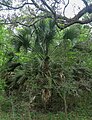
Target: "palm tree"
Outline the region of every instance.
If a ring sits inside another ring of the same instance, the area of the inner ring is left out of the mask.
[[[36,53],[37,51],[45,56],[45,57],[48,56],[49,48],[49,47],[53,40],[53,38],[55,35],[55,22],[53,20],[50,19],[46,20],[42,20],[37,24],[34,26],[35,30],[36,39],[35,40],[35,47]]]

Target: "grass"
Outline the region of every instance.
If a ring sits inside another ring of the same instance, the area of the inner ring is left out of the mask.
[[[51,113],[46,113],[46,114],[34,112],[30,112],[30,116],[27,112],[25,113],[20,113],[22,114],[15,113],[15,115],[14,117],[12,113],[1,112],[0,115],[0,120],[88,120],[92,120],[92,117],[90,116],[81,115],[77,113],[74,112],[68,113],[68,118],[67,119],[65,118],[65,114],[62,112],[58,112],[57,114]]]
[[[27,106],[25,107],[26,106],[19,107],[17,106],[14,111],[10,105],[10,103],[7,103],[2,106],[2,110],[0,110],[0,120],[88,120],[92,120],[92,110],[85,108],[86,107],[82,108],[82,107],[77,109],[76,111],[73,111],[69,113],[68,112],[67,119],[66,119],[65,115],[66,116],[64,112],[60,112],[54,113],[49,112],[47,113],[37,112],[33,111],[35,112],[30,112],[29,108]]]
[[[87,96],[87,100],[85,102],[81,101],[80,102],[78,106],[79,107],[74,110],[75,111],[68,112],[67,117],[67,119],[66,118],[66,116],[64,112],[51,113],[51,112],[46,113],[31,111],[33,112],[30,112],[29,105],[29,103],[24,102],[20,101],[22,102],[17,101],[17,104],[16,102],[12,102],[10,98],[2,98],[1,96],[0,105],[0,120],[86,120],[92,120],[92,103],[91,105],[92,101],[91,103],[92,99],[91,101],[92,96],[90,94],[90,98],[89,101]]]

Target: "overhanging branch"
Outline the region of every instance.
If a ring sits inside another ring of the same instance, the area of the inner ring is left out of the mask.
[[[54,16],[55,16],[55,11],[44,1],[46,0],[41,0],[42,3],[51,11]]]
[[[83,24],[87,24],[91,22],[92,22],[92,17],[88,19],[86,19],[81,21],[80,19],[77,23]]]
[[[52,5],[51,7],[48,3],[50,3],[46,1],[48,0],[39,0],[41,4],[37,3],[36,0],[29,0],[32,2],[28,3],[30,2],[25,2],[25,3],[18,7],[14,7],[9,5],[7,5],[4,3],[0,2],[1,5],[6,7],[3,7],[8,10],[10,10],[14,9],[14,10],[22,8],[26,5],[34,5],[36,9],[36,10],[41,11],[43,12],[33,13],[34,14],[30,13],[33,11],[29,11],[30,14],[28,15],[34,16],[34,21],[35,21],[41,18],[42,19],[50,18],[55,19],[56,23],[56,24],[61,30],[72,25],[76,23],[85,24],[92,22],[92,18],[87,19],[83,20],[80,20],[81,17],[87,13],[90,13],[88,14],[92,13],[92,4],[88,5],[89,4],[85,1],[87,0],[81,0],[84,2],[85,6],[82,10],[78,11],[80,12],[72,18],[67,18],[64,13],[65,13],[65,10],[66,8],[69,4],[69,0],[68,1],[68,2],[63,11],[63,15],[59,13],[56,13],[55,11],[56,7],[54,10]],[[15,23],[18,24],[24,25],[29,27],[30,25],[26,25],[22,23],[20,21]],[[59,1],[59,2],[56,0],[54,0],[55,3],[58,2],[57,4],[58,4],[62,3]],[[27,23],[27,20],[26,18],[25,21],[22,22]],[[13,23],[11,22],[11,24],[15,24]],[[28,23],[29,24],[29,21]]]
[[[67,4],[65,6],[63,12],[64,17],[65,15],[65,10],[67,7],[69,3],[69,0],[68,0]]]
[[[88,7],[88,4],[86,0],[82,0],[86,7]]]
[[[31,0],[35,6],[37,8],[42,11],[49,13],[51,13],[46,9],[44,8],[39,6],[35,1],[36,0]]]
[[[26,5],[34,5],[31,3],[26,3],[26,2],[22,5],[18,7],[14,7],[1,2],[0,1],[0,5],[2,5],[8,8],[6,9],[8,10],[15,9],[13,10],[22,8]]]

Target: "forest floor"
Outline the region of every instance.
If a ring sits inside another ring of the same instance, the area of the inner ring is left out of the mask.
[[[88,113],[84,111],[84,114],[83,111],[78,112],[80,113],[76,112],[71,112],[66,115],[64,112],[50,113],[52,112],[47,113],[33,112],[25,111],[20,114],[19,112],[18,114],[16,110],[16,112],[12,111],[10,112],[6,112],[0,111],[0,120],[92,120],[92,114],[88,115]]]

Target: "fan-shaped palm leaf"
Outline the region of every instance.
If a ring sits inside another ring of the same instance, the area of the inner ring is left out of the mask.
[[[31,33],[30,29],[24,29],[20,30],[17,34],[14,35],[14,43],[16,51],[19,52],[21,47],[23,47],[27,52],[27,50],[30,46],[30,41]]]

